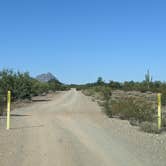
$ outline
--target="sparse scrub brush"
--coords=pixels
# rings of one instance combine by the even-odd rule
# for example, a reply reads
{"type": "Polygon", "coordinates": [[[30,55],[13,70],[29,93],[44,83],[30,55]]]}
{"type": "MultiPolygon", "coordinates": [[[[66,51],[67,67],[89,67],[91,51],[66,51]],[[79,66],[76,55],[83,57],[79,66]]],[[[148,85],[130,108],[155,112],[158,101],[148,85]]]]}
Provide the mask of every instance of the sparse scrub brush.
{"type": "Polygon", "coordinates": [[[133,119],[140,121],[138,122],[148,121],[152,121],[154,116],[154,112],[155,112],[148,103],[141,101],[137,101],[132,98],[122,98],[121,101],[114,101],[116,100],[111,101],[112,113],[113,115],[120,116],[120,118],[124,119],[128,119],[135,118],[133,119]]]}
{"type": "Polygon", "coordinates": [[[140,126],[140,129],[145,132],[158,134],[161,132],[158,130],[157,123],[146,122],[142,122],[140,126]]]}
{"type": "Polygon", "coordinates": [[[109,102],[109,100],[108,100],[103,103],[104,111],[105,112],[107,116],[111,118],[112,116],[112,111],[111,106],[109,102]]]}
{"type": "Polygon", "coordinates": [[[162,119],[162,125],[165,129],[166,127],[166,116],[163,116],[162,119]]]}

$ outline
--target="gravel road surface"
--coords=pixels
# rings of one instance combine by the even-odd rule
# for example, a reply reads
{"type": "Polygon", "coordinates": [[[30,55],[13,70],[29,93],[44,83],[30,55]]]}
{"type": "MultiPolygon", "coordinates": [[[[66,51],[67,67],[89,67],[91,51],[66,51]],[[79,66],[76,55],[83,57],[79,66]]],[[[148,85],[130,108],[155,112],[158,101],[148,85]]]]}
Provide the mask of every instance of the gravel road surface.
{"type": "Polygon", "coordinates": [[[141,132],[135,127],[130,126],[128,122],[116,119],[110,119],[103,114],[100,107],[88,97],[84,96],[81,92],[77,92],[74,88],[71,91],[61,92],[53,96],[50,101],[44,101],[36,102],[28,106],[12,111],[11,127],[10,131],[5,130],[5,120],[1,116],[0,123],[0,166],[166,166],[166,134],[158,135],[149,134],[141,132]]]}

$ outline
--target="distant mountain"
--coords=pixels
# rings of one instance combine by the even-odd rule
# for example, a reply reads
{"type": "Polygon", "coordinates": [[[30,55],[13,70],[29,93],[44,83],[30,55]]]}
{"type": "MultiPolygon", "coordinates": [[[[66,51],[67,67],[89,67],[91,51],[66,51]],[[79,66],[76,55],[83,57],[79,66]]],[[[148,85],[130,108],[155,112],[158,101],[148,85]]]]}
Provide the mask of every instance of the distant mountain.
{"type": "Polygon", "coordinates": [[[58,81],[58,80],[52,73],[48,72],[48,73],[41,74],[36,77],[37,80],[41,82],[48,82],[52,80],[54,80],[58,81]]]}

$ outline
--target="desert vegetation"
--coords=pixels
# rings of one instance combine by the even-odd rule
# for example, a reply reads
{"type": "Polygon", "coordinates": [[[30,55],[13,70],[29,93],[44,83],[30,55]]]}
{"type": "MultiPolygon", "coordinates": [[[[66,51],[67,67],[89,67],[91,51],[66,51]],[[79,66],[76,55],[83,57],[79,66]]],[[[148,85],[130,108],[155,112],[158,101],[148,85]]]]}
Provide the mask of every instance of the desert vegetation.
{"type": "Polygon", "coordinates": [[[2,114],[3,109],[6,104],[6,95],[8,90],[10,90],[12,93],[12,101],[25,100],[25,99],[32,100],[30,99],[34,96],[45,94],[46,94],[51,91],[52,92],[54,92],[60,90],[65,90],[69,88],[56,79],[53,79],[47,82],[42,82],[36,79],[31,77],[28,72],[23,73],[18,71],[18,72],[11,70],[3,69],[5,70],[0,71],[0,114],[2,114]]]}
{"type": "MultiPolygon", "coordinates": [[[[145,80],[141,82],[137,82],[131,81],[121,83],[115,81],[111,81],[107,84],[100,76],[96,82],[83,85],[65,85],[59,81],[55,78],[45,82],[39,80],[31,77],[27,72],[23,73],[19,72],[15,72],[12,70],[2,70],[0,73],[0,113],[1,115],[6,104],[6,95],[8,90],[11,90],[12,94],[12,101],[24,100],[26,99],[31,100],[32,97],[35,96],[46,94],[49,92],[54,92],[63,90],[67,90],[71,88],[75,88],[82,91],[86,96],[92,96],[92,100],[98,102],[99,105],[102,106],[104,112],[111,118],[115,118],[116,117],[122,119],[129,120],[131,125],[140,126],[140,129],[147,132],[151,132],[158,133],[157,126],[157,93],[162,93],[162,103],[163,109],[166,105],[166,83],[158,81],[153,81],[149,71],[145,75],[145,80]]],[[[162,127],[166,129],[166,115],[163,110],[162,121],[162,127]]]]}
{"type": "MultiPolygon", "coordinates": [[[[104,111],[108,116],[112,118],[117,117],[121,119],[129,120],[131,125],[139,126],[141,130],[146,132],[159,133],[157,126],[157,93],[162,93],[162,105],[164,109],[166,102],[166,83],[158,81],[153,81],[149,71],[145,75],[145,80],[141,82],[136,82],[132,81],[128,82],[123,82],[123,83],[111,81],[109,83],[105,83],[101,77],[94,83],[84,85],[80,85],[76,86],[77,90],[82,90],[83,93],[88,96],[92,96],[92,100],[98,102],[100,106],[102,106],[104,111]]],[[[166,122],[166,117],[163,111],[162,120],[162,124],[163,130],[166,126],[165,124],[166,122]]]]}

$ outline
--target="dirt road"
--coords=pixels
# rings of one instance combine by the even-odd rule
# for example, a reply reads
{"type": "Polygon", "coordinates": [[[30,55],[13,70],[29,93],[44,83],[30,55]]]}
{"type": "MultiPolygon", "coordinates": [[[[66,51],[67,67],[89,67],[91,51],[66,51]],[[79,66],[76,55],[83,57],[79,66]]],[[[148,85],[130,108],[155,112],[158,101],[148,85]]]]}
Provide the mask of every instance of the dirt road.
{"type": "Polygon", "coordinates": [[[77,166],[166,166],[166,135],[164,134],[160,136],[143,133],[139,131],[135,128],[130,126],[127,121],[123,121],[116,119],[109,119],[102,113],[100,108],[96,103],[91,101],[91,99],[73,89],[67,92],[62,92],[54,96],[51,101],[44,101],[38,102],[27,107],[18,109],[12,112],[12,128],[9,132],[4,129],[4,119],[1,119],[0,128],[0,166],[77,166]]]}

